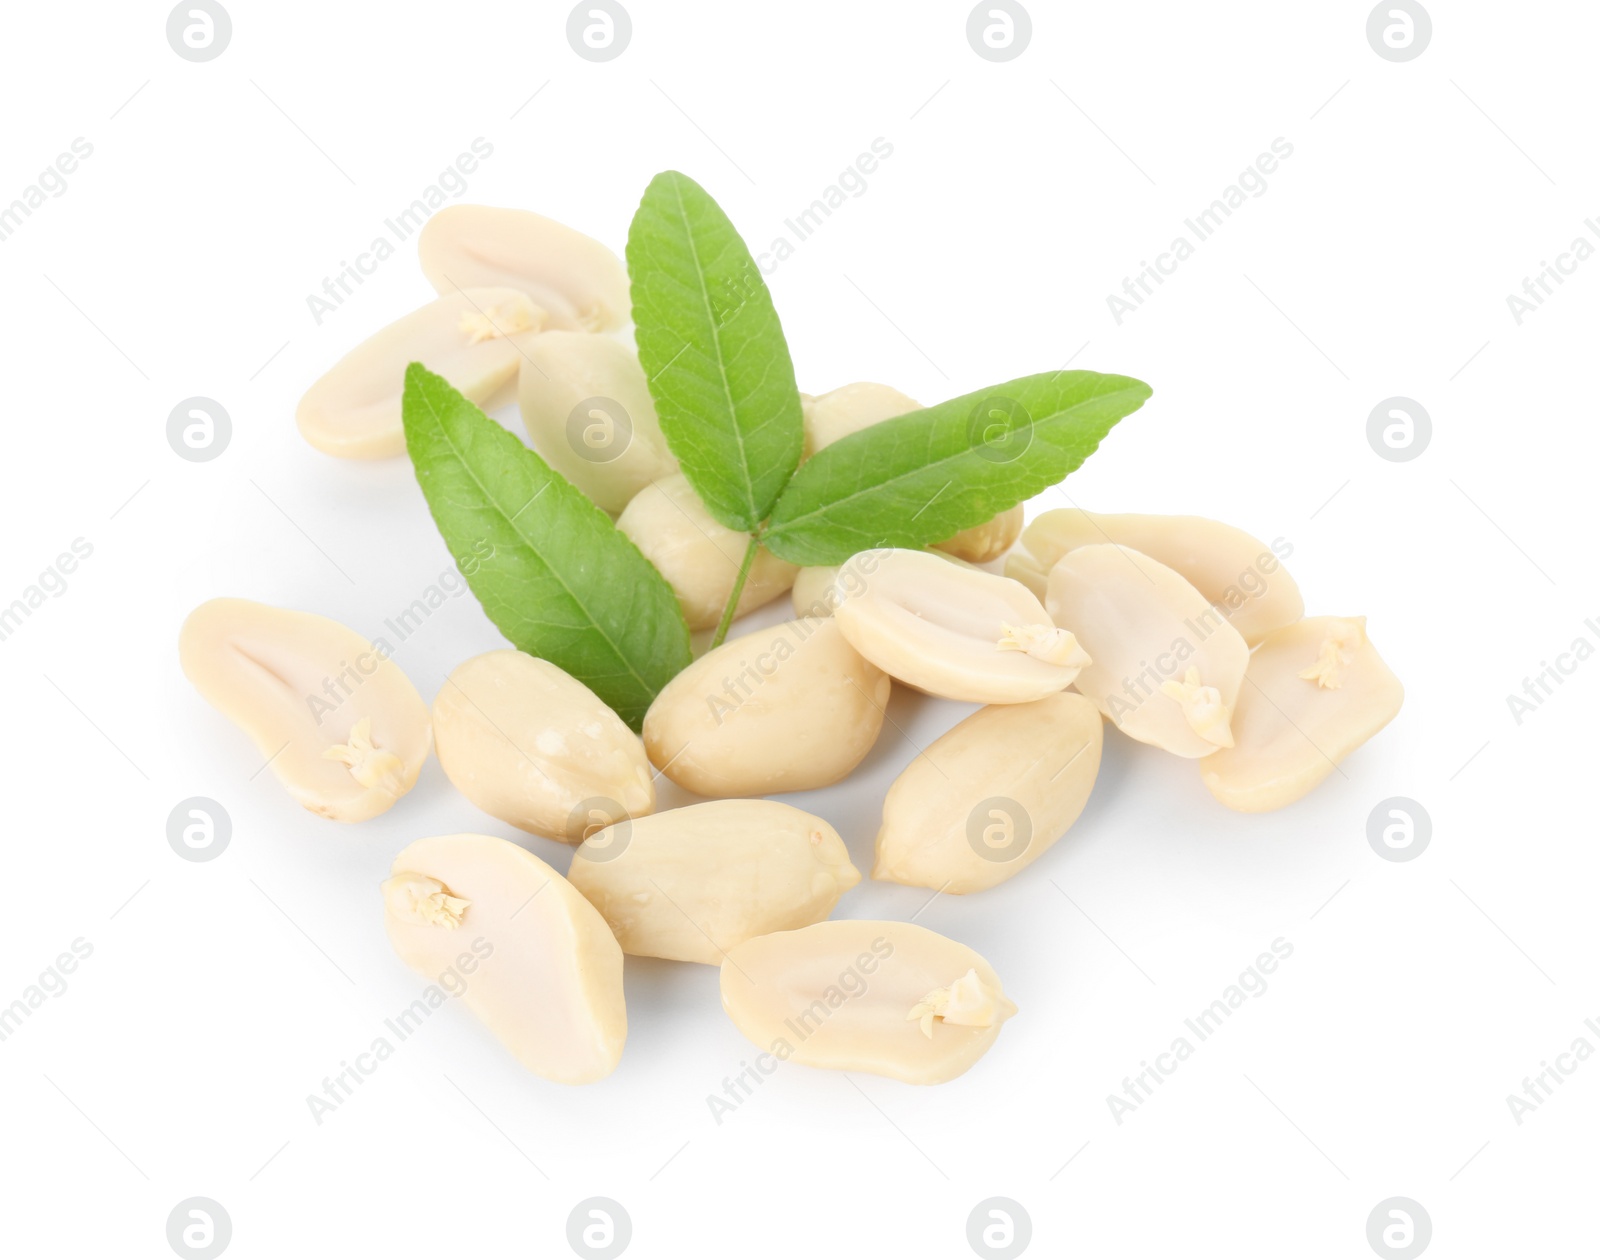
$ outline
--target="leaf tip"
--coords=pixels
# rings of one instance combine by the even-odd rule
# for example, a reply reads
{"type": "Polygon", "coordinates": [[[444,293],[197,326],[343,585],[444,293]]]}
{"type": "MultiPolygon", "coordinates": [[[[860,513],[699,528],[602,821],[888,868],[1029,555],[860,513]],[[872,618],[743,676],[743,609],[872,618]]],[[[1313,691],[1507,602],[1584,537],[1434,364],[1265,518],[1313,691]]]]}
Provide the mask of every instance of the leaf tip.
{"type": "Polygon", "coordinates": [[[413,396],[421,388],[440,379],[419,361],[412,361],[407,365],[404,375],[403,401],[413,396]]]}

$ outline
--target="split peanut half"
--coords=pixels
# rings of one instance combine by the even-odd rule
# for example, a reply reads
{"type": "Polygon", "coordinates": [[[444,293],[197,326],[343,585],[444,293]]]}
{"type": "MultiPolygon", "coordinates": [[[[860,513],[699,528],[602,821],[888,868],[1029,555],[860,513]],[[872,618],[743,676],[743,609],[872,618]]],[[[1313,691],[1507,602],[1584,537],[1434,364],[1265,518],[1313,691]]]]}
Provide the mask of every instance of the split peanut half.
{"type": "Polygon", "coordinates": [[[722,1005],[740,1031],[760,1048],[780,1060],[836,1070],[869,1072],[914,1084],[939,1084],[963,1074],[993,1045],[1002,1024],[1016,1012],[993,969],[978,953],[961,944],[910,922],[834,920],[804,928],[757,937],[731,949],[720,967],[722,1005]]]}
{"type": "Polygon", "coordinates": [[[518,290],[548,312],[550,327],[600,332],[618,328],[627,322],[630,310],[629,281],[622,261],[605,245],[565,225],[529,211],[459,203],[439,210],[426,222],[418,237],[419,262],[428,280],[440,294],[453,294],[460,288],[500,287],[518,290]]]}
{"type": "Polygon", "coordinates": [[[931,695],[980,703],[1017,703],[1039,699],[1070,686],[1091,658],[1068,629],[1059,628],[1029,589],[1008,578],[948,562],[923,551],[878,549],[860,552],[841,567],[832,587],[839,596],[833,620],[856,651],[895,679],[931,695]]]}
{"type": "MultiPolygon", "coordinates": [[[[839,603],[854,590],[859,580],[859,569],[845,571],[845,586],[836,587],[842,566],[802,566],[796,576],[790,596],[797,616],[825,617],[831,616],[839,603]]],[[[927,548],[927,554],[949,563],[969,568],[977,566],[947,551],[927,548]]]]}
{"type": "Polygon", "coordinates": [[[1026,584],[1041,598],[1045,597],[1050,570],[1063,555],[1085,545],[1109,544],[1131,548],[1176,571],[1217,607],[1248,644],[1253,646],[1274,630],[1293,623],[1305,614],[1300,590],[1272,547],[1229,525],[1196,516],[1128,514],[1093,514],[1074,508],[1047,510],[1028,525],[1005,565],[1006,574],[1026,584]]]}
{"type": "Polygon", "coordinates": [[[180,632],[179,651],[182,670],[206,700],[248,734],[281,783],[300,804],[318,815],[344,822],[364,821],[386,811],[414,785],[431,744],[428,707],[382,645],[377,647],[352,630],[328,618],[240,599],[218,598],[201,605],[188,616],[180,632]]]}
{"type": "Polygon", "coordinates": [[[1329,775],[1353,751],[1375,735],[1399,713],[1404,695],[1402,684],[1377,653],[1366,634],[1364,617],[1318,617],[1302,621],[1270,634],[1252,656],[1234,716],[1234,745],[1205,757],[1199,764],[1207,787],[1218,800],[1233,809],[1249,812],[1275,810],[1300,799],[1329,775]]]}
{"type": "Polygon", "coordinates": [[[827,919],[841,894],[858,884],[861,878],[837,832],[822,819],[785,804],[766,800],[722,800],[693,805],[619,823],[590,837],[577,849],[567,878],[601,913],[627,954],[720,965],[727,951],[758,935],[806,926],[827,919]]]}
{"type": "Polygon", "coordinates": [[[1046,601],[1053,618],[1072,628],[1094,661],[1078,677],[1076,687],[1130,737],[1187,758],[1198,758],[1233,744],[1230,722],[1249,659],[1249,647],[1217,609],[1176,571],[1130,548],[1098,543],[1069,551],[1051,570],[1046,601]]]}
{"type": "Polygon", "coordinates": [[[527,1069],[561,1084],[586,1084],[608,1076],[620,1059],[627,1033],[621,949],[598,912],[556,871],[510,841],[485,835],[461,834],[417,840],[394,858],[390,877],[382,886],[387,934],[398,957],[420,976],[431,981],[469,955],[478,960],[459,997],[527,1069]]]}
{"type": "Polygon", "coordinates": [[[471,288],[441,297],[384,328],[343,357],[307,391],[298,404],[295,420],[306,441],[325,453],[348,458],[385,458],[406,453],[401,401],[407,364],[418,360],[482,408],[492,408],[504,389],[515,382],[525,344],[545,326],[548,314],[521,292],[504,288],[471,288]]]}

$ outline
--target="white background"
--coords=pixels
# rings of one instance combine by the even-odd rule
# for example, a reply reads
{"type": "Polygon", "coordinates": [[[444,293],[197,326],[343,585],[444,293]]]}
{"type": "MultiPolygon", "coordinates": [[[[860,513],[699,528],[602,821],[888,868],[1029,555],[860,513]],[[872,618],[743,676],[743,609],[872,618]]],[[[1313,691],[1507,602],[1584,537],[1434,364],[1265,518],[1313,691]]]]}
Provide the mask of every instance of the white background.
{"type": "MultiPolygon", "coordinates": [[[[1367,4],[1034,4],[1031,47],[1000,65],[968,47],[965,3],[634,3],[632,45],[611,64],[582,61],[565,42],[566,5],[237,3],[226,53],[194,65],[167,46],[162,4],[9,7],[0,205],[82,135],[95,152],[0,248],[6,378],[2,605],[81,536],[94,553],[1,647],[8,804],[0,1004],[11,1002],[80,936],[94,953],[0,1048],[0,1177],[11,1254],[167,1256],[166,1215],[193,1194],[225,1205],[236,1255],[564,1255],[567,1213],[592,1194],[626,1206],[636,1256],[967,1256],[967,1213],[996,1194],[1024,1205],[1038,1255],[1364,1256],[1371,1208],[1397,1194],[1425,1205],[1437,1256],[1576,1254],[1591,1245],[1600,1063],[1585,1062],[1519,1127],[1505,1099],[1600,1019],[1594,934],[1594,663],[1517,725],[1505,701],[1600,615],[1594,572],[1594,335],[1600,262],[1588,262],[1519,327],[1504,299],[1598,214],[1593,5],[1435,3],[1432,46],[1408,64],[1386,62],[1366,42],[1367,4]],[[295,807],[245,738],[192,693],[176,665],[177,625],[203,599],[230,593],[325,613],[372,636],[450,564],[405,461],[340,463],[306,446],[291,420],[297,396],[354,343],[433,295],[405,248],[318,327],[304,301],[479,135],[495,146],[462,199],[538,209],[620,248],[642,187],[669,166],[700,179],[759,250],[880,135],[894,156],[770,279],[804,390],[882,379],[927,402],[1065,363],[1148,379],[1156,394],[1064,488],[1085,508],[1209,514],[1294,546],[1289,564],[1315,613],[1367,614],[1372,639],[1409,688],[1401,717],[1309,799],[1272,816],[1234,815],[1211,800],[1192,765],[1110,735],[1102,775],[1081,823],[1033,869],[990,893],[929,903],[916,921],[979,949],[1022,1009],[977,1068],[937,1089],[786,1066],[719,1126],[705,1102],[753,1051],[720,1011],[713,968],[630,959],[628,1050],[611,1079],[570,1089],[525,1074],[460,1007],[436,1017],[319,1127],[305,1102],[419,990],[385,943],[376,885],[409,839],[460,829],[514,835],[460,799],[432,761],[415,791],[377,822],[342,827],[295,807]],[[1105,300],[1280,135],[1294,155],[1138,312],[1117,325],[1105,300]],[[1279,936],[1295,950],[1269,985],[1119,1126],[1105,1101],[1279,936]],[[223,403],[235,436],[214,463],[180,461],[165,441],[167,412],[193,394],[223,403]],[[185,863],[166,844],[168,811],[193,794],[223,802],[235,834],[217,861],[185,863]],[[1387,463],[1366,442],[1368,411],[1393,394],[1419,400],[1435,429],[1420,459],[1387,463]],[[1424,805],[1434,839],[1414,862],[1381,861],[1366,840],[1368,812],[1391,795],[1424,805]]],[[[794,799],[836,823],[865,870],[883,791],[913,751],[889,726],[863,771],[843,790],[794,799]]],[[[501,643],[468,594],[429,621],[396,657],[426,697],[460,660],[501,643]]],[[[867,881],[839,905],[842,917],[910,917],[928,894],[867,881]]],[[[924,744],[962,711],[897,694],[891,716],[924,744]]],[[[564,870],[561,845],[515,836],[564,870]]]]}

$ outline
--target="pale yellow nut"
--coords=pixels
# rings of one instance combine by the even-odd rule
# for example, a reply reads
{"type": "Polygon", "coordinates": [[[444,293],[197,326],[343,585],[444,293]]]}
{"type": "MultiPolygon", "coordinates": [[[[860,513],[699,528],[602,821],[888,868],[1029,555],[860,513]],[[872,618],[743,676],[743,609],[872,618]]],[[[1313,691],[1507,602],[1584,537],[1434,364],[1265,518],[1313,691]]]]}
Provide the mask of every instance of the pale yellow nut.
{"type": "Polygon", "coordinates": [[[1012,878],[1048,851],[1079,817],[1094,787],[1102,757],[1103,723],[1093,703],[1074,692],[1061,692],[1031,703],[987,706],[964,719],[912,759],[886,793],[872,878],[957,894],[975,893],[1012,878]]]}
{"type": "Polygon", "coordinates": [[[824,820],[788,805],[768,800],[722,800],[693,805],[617,824],[583,842],[573,857],[568,879],[601,912],[627,954],[720,965],[726,951],[757,935],[806,926],[826,919],[841,894],[858,884],[861,878],[837,832],[824,820]]]}
{"type": "Polygon", "coordinates": [[[937,549],[973,564],[984,564],[999,558],[1016,542],[1024,527],[1024,508],[1019,503],[985,522],[962,531],[950,538],[934,545],[937,549]]]}
{"type": "Polygon", "coordinates": [[[1006,562],[1005,571],[1044,599],[1050,570],[1063,555],[1082,546],[1108,544],[1131,548],[1176,571],[1222,613],[1247,644],[1253,645],[1272,631],[1302,618],[1305,606],[1298,587],[1274,547],[1288,553],[1281,539],[1271,546],[1234,527],[1201,517],[1133,514],[1099,514],[1066,507],[1044,512],[1028,524],[1006,562]]]}
{"type": "Polygon", "coordinates": [[[417,840],[395,858],[390,879],[383,886],[386,931],[396,953],[417,975],[467,1006],[527,1069],[549,1079],[568,1084],[590,1083],[609,1075],[620,1059],[627,1032],[620,947],[598,912],[558,872],[512,842],[486,835],[460,834],[417,840]],[[428,894],[448,890],[448,900],[435,906],[428,894]]]}
{"type": "Polygon", "coordinates": [[[838,566],[805,566],[798,570],[791,592],[792,605],[797,617],[831,617],[840,597],[834,591],[834,582],[838,573],[838,566]]]}
{"type": "Polygon", "coordinates": [[[921,404],[892,387],[871,382],[855,382],[816,396],[802,395],[802,411],[804,435],[803,455],[806,459],[842,438],[848,437],[884,420],[922,410],[921,404]]]}
{"type": "Polygon", "coordinates": [[[619,514],[651,481],[674,474],[678,466],[664,439],[643,370],[633,350],[611,335],[555,330],[527,341],[519,379],[520,413],[535,451],[608,513],[619,514]]]}
{"type": "Polygon", "coordinates": [[[1404,688],[1365,635],[1365,618],[1318,617],[1301,621],[1270,634],[1254,652],[1233,716],[1234,745],[1204,758],[1199,764],[1206,786],[1220,802],[1238,811],[1257,812],[1279,809],[1300,799],[1330,775],[1337,765],[1386,726],[1401,710],[1404,688]],[[1330,643],[1336,663],[1330,667],[1330,643]]]}
{"type": "Polygon", "coordinates": [[[1018,1009],[1005,995],[999,978],[983,957],[962,944],[912,923],[863,920],[832,920],[804,928],[756,937],[730,950],[720,969],[722,1005],[742,1034],[777,1060],[821,1068],[873,1073],[913,1084],[939,1084],[961,1075],[990,1049],[1004,1024],[1018,1009]]]}
{"type": "Polygon", "coordinates": [[[608,247],[562,224],[529,211],[468,204],[446,206],[428,219],[418,237],[418,258],[429,281],[440,294],[453,294],[460,288],[491,286],[519,290],[548,312],[550,327],[598,332],[619,328],[627,321],[630,307],[628,277],[621,261],[608,247]]]}
{"type": "Polygon", "coordinates": [[[798,619],[732,639],[691,664],[659,693],[643,720],[643,738],[652,762],[677,784],[704,796],[751,796],[812,789],[835,783],[850,773],[869,752],[881,728],[890,689],[888,677],[849,646],[834,619],[798,619]]]}
{"type": "MultiPolygon", "coordinates": [[[[842,566],[830,566],[807,566],[799,569],[791,593],[794,610],[798,617],[830,617],[839,603],[856,589],[860,579],[859,570],[845,572],[845,583],[842,587],[837,585],[842,566]]],[[[942,550],[928,548],[926,553],[948,563],[968,568],[976,567],[969,562],[942,550]]]]}
{"type": "Polygon", "coordinates": [[[1017,703],[1037,699],[1070,686],[1080,671],[1077,664],[1054,662],[1007,645],[1019,642],[1056,642],[1050,634],[1058,627],[1035,596],[1016,581],[910,550],[878,549],[859,553],[842,566],[832,585],[841,595],[833,619],[857,651],[899,681],[935,696],[982,703],[1017,703]]]}
{"type": "Polygon", "coordinates": [[[346,354],[304,394],[295,412],[299,430],[309,443],[328,454],[350,458],[383,458],[406,453],[401,402],[407,365],[419,361],[480,406],[491,409],[515,382],[525,344],[536,338],[546,321],[546,313],[521,292],[503,288],[470,288],[461,292],[453,291],[387,326],[346,354]]]}
{"type": "MultiPolygon", "coordinates": [[[[854,382],[818,396],[802,395],[804,434],[803,458],[807,458],[842,438],[858,433],[882,421],[923,410],[922,405],[894,388],[871,382],[854,382]]],[[[933,546],[969,563],[985,563],[1002,555],[1016,540],[1023,527],[1023,510],[1020,504],[933,546]]]]}
{"type": "Polygon", "coordinates": [[[1128,547],[1094,543],[1068,552],[1051,569],[1046,603],[1056,623],[1070,627],[1093,661],[1077,676],[1076,687],[1127,735],[1186,758],[1203,757],[1230,741],[1228,717],[1235,710],[1250,650],[1234,627],[1180,573],[1128,547]]]}
{"type": "Polygon", "coordinates": [[[576,845],[588,831],[630,816],[648,814],[655,806],[654,778],[641,741],[596,694],[554,664],[512,649],[501,649],[472,658],[453,670],[433,704],[434,737],[440,764],[453,784],[478,808],[521,829],[576,845]]]}
{"type": "Polygon", "coordinates": [[[325,617],[226,597],[202,604],[187,617],[179,636],[179,654],[183,671],[204,698],[246,733],[278,779],[300,804],[319,815],[345,822],[363,821],[387,810],[414,785],[431,744],[428,709],[404,673],[388,657],[388,649],[325,617]]]}
{"type": "MultiPolygon", "coordinates": [[[[716,627],[732,590],[750,538],[715,521],[683,474],[673,474],[647,485],[628,504],[617,521],[618,528],[628,536],[673,588],[687,622],[693,631],[716,627]]],[[[760,547],[751,566],[735,612],[739,616],[760,607],[788,591],[799,569],[760,547]]]]}

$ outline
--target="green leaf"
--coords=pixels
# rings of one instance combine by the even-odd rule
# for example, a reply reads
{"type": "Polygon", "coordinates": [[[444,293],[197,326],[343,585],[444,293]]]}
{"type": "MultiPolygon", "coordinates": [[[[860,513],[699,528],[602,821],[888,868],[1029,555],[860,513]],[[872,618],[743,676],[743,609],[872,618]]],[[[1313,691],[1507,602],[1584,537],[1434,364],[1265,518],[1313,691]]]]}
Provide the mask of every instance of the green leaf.
{"type": "Polygon", "coordinates": [[[632,221],[626,250],[639,355],[668,445],[710,513],[730,529],[750,533],[765,519],[799,461],[803,440],[801,406],[790,355],[769,291],[744,242],[716,202],[695,181],[670,170],[653,178],[632,221]]]}
{"type": "Polygon", "coordinates": [[[876,547],[921,547],[975,526],[1057,483],[1083,463],[1118,420],[1136,410],[1152,394],[1149,386],[1133,378],[1075,370],[1024,377],[871,426],[831,444],[811,458],[792,479],[773,510],[763,543],[779,557],[801,565],[838,565],[860,550],[876,547]]]}
{"type": "Polygon", "coordinates": [[[403,420],[408,451],[434,520],[484,611],[516,648],[556,664],[589,687],[637,731],[653,697],[691,659],[689,633],[671,587],[601,509],[443,379],[414,362],[407,368],[403,398],[403,420]]]}

